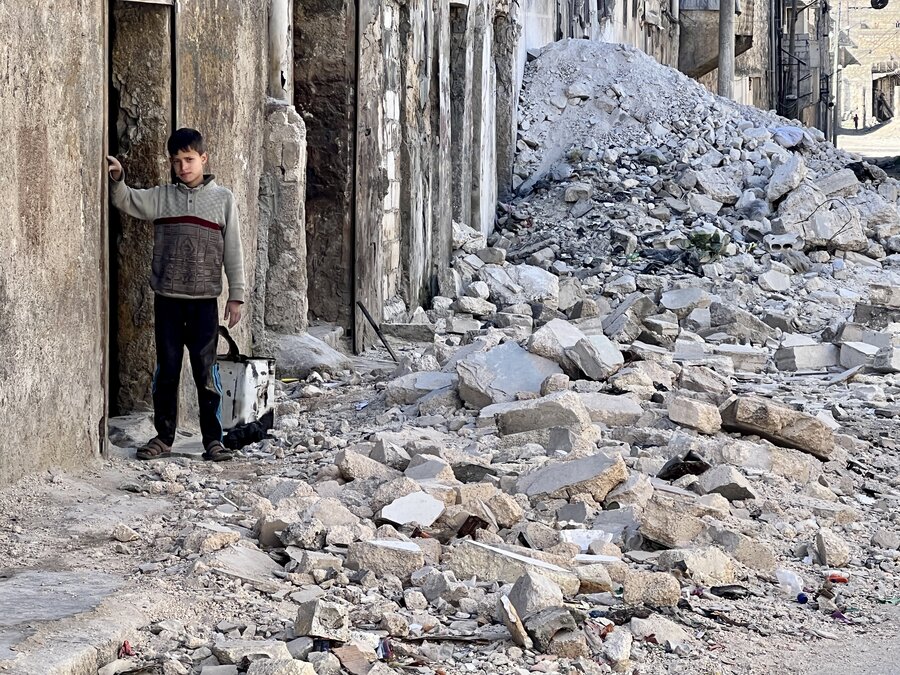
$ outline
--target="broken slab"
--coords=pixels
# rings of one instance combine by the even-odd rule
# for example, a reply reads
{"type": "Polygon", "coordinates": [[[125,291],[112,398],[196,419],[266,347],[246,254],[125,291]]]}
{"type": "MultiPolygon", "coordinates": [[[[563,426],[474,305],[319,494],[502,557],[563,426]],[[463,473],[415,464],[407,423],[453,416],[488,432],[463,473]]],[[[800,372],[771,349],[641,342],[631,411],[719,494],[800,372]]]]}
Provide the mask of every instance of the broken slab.
{"type": "Polygon", "coordinates": [[[413,572],[422,568],[425,564],[424,552],[418,544],[400,540],[379,539],[352,543],[349,548],[346,563],[348,569],[372,571],[378,578],[388,574],[396,576],[403,581],[408,581],[413,572]]]}
{"type": "Polygon", "coordinates": [[[591,419],[578,394],[567,391],[554,393],[541,398],[517,402],[497,413],[496,418],[498,428],[503,435],[556,427],[566,427],[580,432],[592,425],[591,419]]]}
{"type": "Polygon", "coordinates": [[[308,334],[277,336],[276,366],[279,378],[291,378],[306,379],[312,372],[329,373],[338,373],[350,368],[350,361],[348,357],[334,349],[324,342],[308,334]]]}
{"type": "Polygon", "coordinates": [[[814,343],[802,345],[783,346],[776,351],[775,356],[776,367],[780,370],[784,371],[817,370],[838,366],[840,358],[840,351],[837,345],[826,343],[820,344],[814,343]]]}
{"type": "Polygon", "coordinates": [[[283,573],[283,568],[265,553],[256,549],[236,544],[214,552],[205,561],[209,568],[216,572],[242,581],[264,586],[272,586],[277,580],[276,574],[283,573]]]}
{"type": "Polygon", "coordinates": [[[705,434],[713,434],[721,429],[721,418],[718,408],[707,403],[683,396],[676,396],[671,398],[668,404],[668,418],[677,424],[691,428],[705,434]]]}
{"type": "Polygon", "coordinates": [[[580,586],[580,581],[574,572],[547,562],[476,541],[462,541],[450,554],[449,568],[461,579],[470,578],[474,575],[478,579],[508,583],[515,583],[521,576],[530,571],[542,575],[555,582],[566,596],[576,595],[580,586]]]}
{"type": "Polygon", "coordinates": [[[431,526],[445,510],[445,506],[443,502],[424,492],[415,492],[397,499],[381,509],[381,518],[403,526],[412,522],[425,527],[431,526]]]}
{"type": "Polygon", "coordinates": [[[319,598],[311,600],[300,605],[294,625],[294,633],[298,636],[307,636],[324,639],[346,642],[350,639],[350,623],[348,609],[344,605],[319,598]]]}
{"type": "Polygon", "coordinates": [[[780,405],[770,400],[757,397],[741,397],[728,404],[722,412],[723,428],[730,430],[759,435],[775,443],[807,452],[823,460],[829,460],[835,449],[834,433],[825,423],[809,414],[780,405]]]}
{"type": "Polygon", "coordinates": [[[702,548],[690,549],[674,549],[661,552],[656,562],[661,568],[669,570],[676,568],[684,569],[692,580],[698,585],[709,586],[734,583],[736,576],[734,561],[714,545],[702,548]]]}
{"type": "Polygon", "coordinates": [[[421,371],[408,374],[388,382],[385,390],[386,398],[388,405],[408,405],[412,404],[433,391],[456,386],[458,379],[456,374],[451,373],[427,371],[421,371]]]}
{"type": "Polygon", "coordinates": [[[703,473],[699,478],[699,485],[705,494],[720,494],[729,501],[756,499],[757,496],[750,483],[735,467],[727,465],[719,465],[703,473]]]}
{"type": "Polygon", "coordinates": [[[517,491],[525,494],[531,498],[542,496],[559,497],[569,497],[577,494],[590,493],[598,503],[606,498],[607,494],[620,483],[627,479],[628,471],[621,456],[610,457],[602,452],[585,458],[549,463],[543,467],[521,477],[516,486],[517,491]]]}
{"type": "Polygon", "coordinates": [[[581,339],[571,348],[565,350],[565,356],[581,370],[588,378],[598,381],[604,380],[620,369],[624,363],[624,357],[615,344],[604,335],[592,335],[581,339]]]}
{"type": "Polygon", "coordinates": [[[526,618],[532,614],[553,607],[559,607],[563,605],[563,594],[558,584],[545,576],[529,570],[515,582],[508,596],[520,617],[526,618]]]}
{"type": "Polygon", "coordinates": [[[484,352],[475,352],[456,363],[456,370],[459,380],[459,395],[462,400],[473,407],[482,408],[492,404],[514,401],[519,393],[540,393],[541,385],[548,376],[563,373],[559,365],[548,359],[528,352],[514,342],[507,342],[484,352]]]}
{"type": "Polygon", "coordinates": [[[633,426],[643,414],[643,409],[639,403],[628,395],[613,395],[601,393],[578,393],[580,398],[589,415],[592,422],[610,427],[633,426]]]}
{"type": "Polygon", "coordinates": [[[250,662],[261,659],[293,659],[285,642],[277,640],[260,640],[237,639],[233,640],[223,640],[212,644],[211,649],[214,655],[222,665],[236,665],[244,663],[245,659],[250,662]]]}

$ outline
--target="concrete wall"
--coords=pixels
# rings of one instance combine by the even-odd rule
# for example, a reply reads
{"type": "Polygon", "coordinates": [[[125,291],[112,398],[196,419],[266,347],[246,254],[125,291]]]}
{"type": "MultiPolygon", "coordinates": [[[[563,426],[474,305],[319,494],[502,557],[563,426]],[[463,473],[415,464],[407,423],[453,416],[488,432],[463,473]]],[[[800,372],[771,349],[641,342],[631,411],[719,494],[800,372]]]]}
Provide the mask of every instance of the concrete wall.
{"type": "MultiPolygon", "coordinates": [[[[900,28],[896,27],[900,19],[900,0],[891,0],[885,9],[875,10],[870,7],[868,0],[853,0],[848,4],[843,2],[841,23],[842,31],[849,31],[849,38],[855,46],[848,47],[847,51],[859,64],[845,66],[841,74],[842,98],[841,115],[845,127],[853,128],[852,118],[855,112],[859,116],[860,126],[874,124],[873,111],[873,94],[874,82],[872,70],[873,64],[891,61],[900,61],[900,28]]],[[[888,101],[892,104],[890,96],[888,101]]]]}
{"type": "Polygon", "coordinates": [[[346,327],[352,322],[353,283],[354,191],[354,162],[356,127],[356,73],[357,67],[356,12],[353,0],[294,0],[294,104],[304,118],[307,129],[307,154],[306,217],[310,314],[314,318],[341,323],[346,327]]]}
{"type": "Polygon", "coordinates": [[[28,8],[16,3],[0,2],[0,130],[5,156],[0,165],[0,238],[3,242],[0,269],[0,346],[4,352],[0,364],[0,483],[52,466],[77,467],[98,453],[104,407],[102,387],[105,322],[105,291],[102,277],[105,243],[102,218],[104,199],[104,88],[105,82],[104,1],[84,0],[76,4],[30,3],[28,8]]]}
{"type": "MultiPolygon", "coordinates": [[[[165,148],[166,140],[171,132],[172,110],[172,70],[170,8],[156,5],[115,2],[111,27],[112,43],[111,103],[116,121],[115,141],[111,151],[118,156],[124,167],[128,184],[138,188],[149,188],[172,179],[165,148]]],[[[111,351],[114,369],[109,376],[114,413],[152,409],[151,383],[155,367],[153,327],[154,317],[154,295],[149,286],[149,268],[153,246],[153,226],[112,209],[110,213],[110,236],[113,242],[111,304],[114,309],[111,351]]]]}

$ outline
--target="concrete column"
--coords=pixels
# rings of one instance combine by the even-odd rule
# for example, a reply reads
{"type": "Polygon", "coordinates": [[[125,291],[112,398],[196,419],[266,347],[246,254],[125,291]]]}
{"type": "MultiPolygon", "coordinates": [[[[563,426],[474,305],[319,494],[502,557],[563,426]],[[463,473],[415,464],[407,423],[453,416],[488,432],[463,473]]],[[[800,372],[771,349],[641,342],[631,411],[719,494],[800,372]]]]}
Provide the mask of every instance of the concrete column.
{"type": "Polygon", "coordinates": [[[719,51],[717,91],[718,95],[733,99],[735,48],[735,9],[734,0],[719,0],[719,51]]]}

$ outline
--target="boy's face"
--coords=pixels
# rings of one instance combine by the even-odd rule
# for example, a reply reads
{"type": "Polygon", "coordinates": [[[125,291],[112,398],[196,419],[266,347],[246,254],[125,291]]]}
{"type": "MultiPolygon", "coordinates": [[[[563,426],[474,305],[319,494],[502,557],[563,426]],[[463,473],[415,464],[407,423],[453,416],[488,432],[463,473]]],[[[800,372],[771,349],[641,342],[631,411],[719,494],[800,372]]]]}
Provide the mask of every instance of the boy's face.
{"type": "Polygon", "coordinates": [[[204,169],[208,161],[208,157],[207,153],[200,154],[196,150],[190,149],[188,150],[181,150],[170,158],[171,165],[179,179],[189,187],[195,187],[203,182],[204,169]]]}

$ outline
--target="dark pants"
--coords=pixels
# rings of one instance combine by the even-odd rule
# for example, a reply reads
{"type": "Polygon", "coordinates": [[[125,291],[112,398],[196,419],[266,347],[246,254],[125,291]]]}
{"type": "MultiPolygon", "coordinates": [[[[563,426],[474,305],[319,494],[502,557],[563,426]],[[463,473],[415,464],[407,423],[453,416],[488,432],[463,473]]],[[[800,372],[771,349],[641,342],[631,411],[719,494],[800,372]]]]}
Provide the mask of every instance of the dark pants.
{"type": "Polygon", "coordinates": [[[218,339],[218,305],[215,299],[188,299],[172,298],[155,295],[155,340],[157,359],[157,368],[153,383],[154,423],[159,439],[171,447],[174,441],[177,427],[179,384],[184,350],[187,346],[198,397],[201,429],[204,449],[211,441],[222,441],[221,404],[222,392],[216,355],[218,339]]]}

